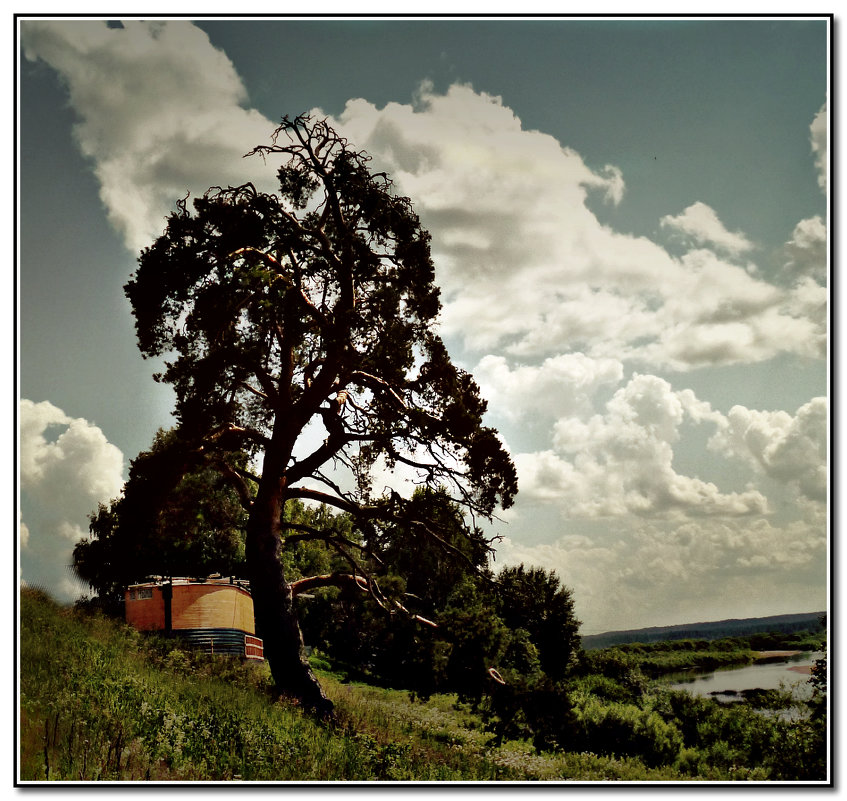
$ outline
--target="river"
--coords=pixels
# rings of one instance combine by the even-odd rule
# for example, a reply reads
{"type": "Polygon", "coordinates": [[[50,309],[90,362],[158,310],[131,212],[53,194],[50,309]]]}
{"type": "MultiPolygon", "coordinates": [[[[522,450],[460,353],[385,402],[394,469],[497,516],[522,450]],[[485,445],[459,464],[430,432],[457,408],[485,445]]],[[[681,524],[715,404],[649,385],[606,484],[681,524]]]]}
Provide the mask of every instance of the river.
{"type": "Polygon", "coordinates": [[[790,655],[779,661],[761,662],[746,666],[720,669],[708,672],[698,673],[694,671],[683,674],[678,673],[668,677],[671,681],[669,686],[673,689],[684,690],[696,695],[713,697],[721,701],[740,700],[742,690],[763,689],[791,689],[797,699],[804,700],[811,696],[811,688],[808,683],[810,666],[823,655],[819,652],[803,652],[790,655]]]}

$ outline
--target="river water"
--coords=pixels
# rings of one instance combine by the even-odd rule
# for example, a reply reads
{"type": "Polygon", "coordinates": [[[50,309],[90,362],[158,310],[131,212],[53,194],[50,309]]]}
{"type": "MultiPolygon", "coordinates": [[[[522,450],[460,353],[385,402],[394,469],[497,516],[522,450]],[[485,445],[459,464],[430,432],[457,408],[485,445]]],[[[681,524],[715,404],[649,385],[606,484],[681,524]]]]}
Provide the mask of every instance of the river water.
{"type": "Polygon", "coordinates": [[[805,652],[774,662],[758,663],[741,667],[720,669],[709,672],[698,673],[693,671],[685,674],[672,674],[670,685],[671,689],[685,690],[696,695],[713,697],[724,701],[740,699],[736,694],[744,690],[759,689],[791,689],[797,699],[804,700],[811,696],[811,688],[808,684],[809,669],[822,654],[805,652]]]}

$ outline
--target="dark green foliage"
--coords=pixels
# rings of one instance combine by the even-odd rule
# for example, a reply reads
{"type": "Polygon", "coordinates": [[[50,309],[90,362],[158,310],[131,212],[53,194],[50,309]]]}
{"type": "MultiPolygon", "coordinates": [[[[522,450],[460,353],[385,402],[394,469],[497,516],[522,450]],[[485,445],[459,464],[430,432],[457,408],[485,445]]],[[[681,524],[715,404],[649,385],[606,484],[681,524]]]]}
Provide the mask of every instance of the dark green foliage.
{"type": "MultiPolygon", "coordinates": [[[[111,608],[122,599],[126,585],[153,576],[205,576],[215,573],[238,575],[244,572],[244,547],[246,516],[239,497],[217,465],[205,461],[174,433],[159,430],[150,451],[143,452],[131,462],[130,475],[123,496],[99,507],[90,519],[91,538],[79,542],[74,549],[74,569],[96,592],[101,602],[111,608]]],[[[243,458],[234,453],[229,459],[232,464],[243,463],[243,458]]]]}
{"type": "Polygon", "coordinates": [[[637,681],[624,679],[620,680],[598,673],[590,673],[584,676],[573,679],[568,683],[572,690],[577,688],[588,694],[608,701],[626,703],[638,703],[643,694],[646,684],[643,678],[639,676],[637,681]]]}
{"type": "Polygon", "coordinates": [[[648,677],[656,677],[668,673],[695,668],[706,671],[724,667],[750,664],[755,658],[745,639],[732,638],[721,640],[680,640],[650,643],[631,643],[585,652],[584,661],[586,671],[596,670],[606,675],[617,677],[620,671],[633,668],[648,677]]]}
{"type": "Polygon", "coordinates": [[[758,770],[763,778],[778,780],[796,779],[821,780],[826,778],[826,757],[825,732],[807,720],[789,721],[757,711],[743,702],[724,706],[710,699],[703,698],[681,691],[665,691],[658,698],[654,709],[680,732],[687,752],[683,769],[696,772],[711,770],[740,773],[739,778],[746,772],[758,770]],[[692,751],[697,751],[697,758],[693,757],[692,751]]]}
{"type": "MultiPolygon", "coordinates": [[[[647,672],[661,673],[677,665],[744,664],[751,657],[746,639],[731,638],[721,641],[683,640],[660,643],[633,643],[581,653],[567,686],[577,720],[570,747],[582,747],[599,753],[636,755],[648,765],[674,764],[683,775],[711,779],[825,780],[827,724],[816,717],[822,700],[817,690],[807,705],[778,690],[740,692],[736,702],[727,704],[681,691],[665,689],[647,679],[647,672]],[[781,715],[787,710],[800,717],[788,720],[781,715]]],[[[815,687],[815,672],[809,682],[815,687]]]]}
{"type": "Polygon", "coordinates": [[[581,652],[575,672],[579,676],[602,676],[612,680],[628,694],[630,698],[640,697],[647,688],[647,680],[640,668],[640,661],[637,655],[616,647],[595,651],[581,652]]]}
{"type": "Polygon", "coordinates": [[[480,574],[487,565],[489,544],[478,529],[466,526],[460,506],[451,499],[443,487],[432,488],[418,488],[413,494],[406,508],[405,522],[372,529],[366,538],[366,543],[375,555],[396,574],[404,578],[407,603],[422,615],[429,616],[444,608],[455,587],[468,576],[480,574]]]}
{"type": "Polygon", "coordinates": [[[521,565],[513,568],[504,568],[497,577],[495,590],[498,611],[507,628],[525,630],[538,650],[542,669],[552,681],[560,681],[564,678],[580,646],[579,628],[580,622],[575,615],[571,591],[561,585],[554,571],[546,571],[540,568],[526,568],[521,565]]]}
{"type": "Polygon", "coordinates": [[[660,715],[654,711],[642,708],[635,704],[603,701],[589,698],[575,708],[576,721],[570,745],[578,750],[586,750],[594,753],[621,756],[637,756],[650,766],[674,763],[682,746],[682,738],[677,727],[664,721],[660,715]]]}
{"type": "MultiPolygon", "coordinates": [[[[327,653],[352,676],[412,690],[423,697],[449,689],[478,700],[490,680],[487,669],[497,663],[505,628],[490,605],[485,569],[488,544],[476,530],[466,533],[460,507],[449,499],[443,490],[417,489],[410,501],[410,522],[373,528],[364,539],[344,515],[333,516],[325,507],[318,511],[289,505],[285,518],[295,525],[319,526],[314,515],[324,515],[320,530],[331,531],[346,522],[345,538],[367,549],[369,570],[378,580],[382,595],[397,605],[385,608],[362,596],[360,589],[349,586],[316,589],[298,603],[305,641],[327,653]],[[436,628],[414,619],[413,614],[438,624],[436,628]],[[419,532],[423,526],[432,527],[431,536],[419,532]]],[[[321,541],[298,540],[295,534],[287,539],[286,557],[291,576],[342,570],[346,564],[321,541]]]]}
{"type": "Polygon", "coordinates": [[[495,685],[487,671],[498,664],[508,637],[507,628],[492,611],[485,598],[473,581],[465,579],[453,592],[441,617],[451,648],[447,667],[448,687],[458,693],[460,699],[478,702],[495,685]]]}
{"type": "Polygon", "coordinates": [[[582,750],[573,746],[577,720],[567,687],[553,683],[544,673],[537,671],[528,675],[507,669],[503,674],[506,684],[496,684],[491,687],[482,710],[488,726],[496,733],[499,742],[515,739],[526,739],[531,741],[536,749],[546,751],[557,750],[561,751],[582,750]]]}
{"type": "MultiPolygon", "coordinates": [[[[578,628],[569,591],[560,585],[555,575],[538,569],[506,568],[495,578],[486,573],[486,543],[477,533],[476,538],[464,535],[461,510],[443,491],[419,488],[408,505],[414,516],[406,526],[395,525],[372,530],[362,538],[348,517],[289,503],[283,520],[294,529],[319,526],[324,531],[343,529],[343,538],[367,550],[373,575],[378,576],[382,593],[415,614],[437,623],[437,628],[425,625],[410,616],[361,599],[361,591],[353,586],[316,588],[298,603],[305,641],[328,655],[349,677],[395,687],[406,687],[424,699],[437,692],[456,692],[460,699],[482,707],[495,730],[503,730],[500,721],[517,722],[517,717],[505,714],[505,708],[524,706],[525,730],[540,743],[552,743],[561,733],[540,712],[550,708],[569,708],[565,692],[545,670],[542,655],[563,674],[575,656],[578,628]],[[438,530],[438,537],[420,537],[417,529],[427,519],[438,530]],[[492,676],[492,669],[509,677],[506,691],[492,676]],[[487,699],[495,692],[500,700],[495,710],[487,699]],[[512,627],[521,621],[531,629],[512,627]]],[[[320,540],[303,539],[294,534],[286,539],[286,566],[292,577],[342,569],[345,563],[320,540]]]]}
{"type": "Polygon", "coordinates": [[[759,710],[766,710],[777,711],[791,708],[795,705],[795,701],[792,692],[775,689],[768,689],[755,688],[741,690],[739,694],[750,707],[759,710]]]}
{"type": "Polygon", "coordinates": [[[825,652],[822,657],[816,660],[812,668],[811,674],[809,682],[813,690],[813,697],[811,702],[813,719],[820,720],[825,723],[827,715],[828,679],[827,654],[825,652]]]}

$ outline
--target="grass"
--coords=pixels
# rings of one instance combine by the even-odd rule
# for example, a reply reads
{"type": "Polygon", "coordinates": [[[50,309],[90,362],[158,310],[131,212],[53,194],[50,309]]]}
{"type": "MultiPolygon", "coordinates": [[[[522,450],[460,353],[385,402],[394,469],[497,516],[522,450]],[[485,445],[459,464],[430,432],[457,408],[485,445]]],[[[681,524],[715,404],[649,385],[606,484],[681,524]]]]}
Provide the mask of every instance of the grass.
{"type": "MultiPolygon", "coordinates": [[[[641,759],[583,752],[541,753],[523,741],[497,742],[472,709],[447,694],[423,701],[404,691],[345,682],[317,657],[313,664],[337,709],[338,722],[331,726],[314,721],[297,706],[272,699],[267,665],[181,650],[169,639],[145,636],[114,620],[61,607],[41,592],[26,590],[21,595],[19,778],[21,782],[62,781],[203,781],[207,782],[408,781],[660,781],[705,778],[701,771],[668,764],[650,768],[641,759]]],[[[692,763],[692,753],[681,754],[692,763]]]]}

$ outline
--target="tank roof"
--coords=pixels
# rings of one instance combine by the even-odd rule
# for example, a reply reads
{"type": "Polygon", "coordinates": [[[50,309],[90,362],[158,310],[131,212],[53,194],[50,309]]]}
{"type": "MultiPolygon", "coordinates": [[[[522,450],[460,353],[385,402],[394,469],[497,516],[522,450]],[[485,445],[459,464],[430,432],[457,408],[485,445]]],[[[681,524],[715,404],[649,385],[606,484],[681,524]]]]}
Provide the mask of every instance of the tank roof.
{"type": "Polygon", "coordinates": [[[235,577],[223,577],[219,575],[214,575],[205,578],[185,577],[170,577],[154,576],[148,577],[147,581],[130,584],[127,588],[150,587],[155,587],[170,584],[176,586],[194,584],[230,586],[235,586],[250,592],[250,583],[248,580],[235,577]]]}

